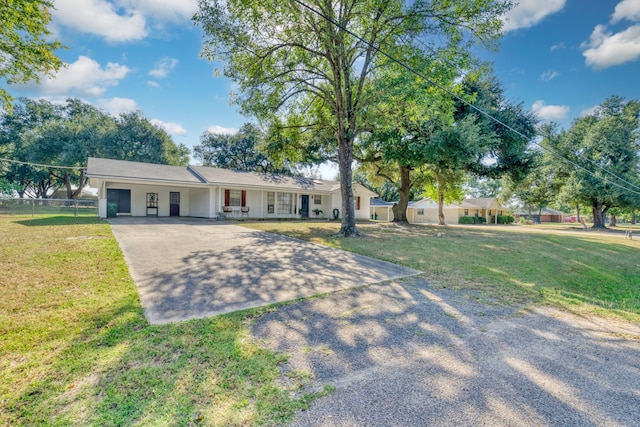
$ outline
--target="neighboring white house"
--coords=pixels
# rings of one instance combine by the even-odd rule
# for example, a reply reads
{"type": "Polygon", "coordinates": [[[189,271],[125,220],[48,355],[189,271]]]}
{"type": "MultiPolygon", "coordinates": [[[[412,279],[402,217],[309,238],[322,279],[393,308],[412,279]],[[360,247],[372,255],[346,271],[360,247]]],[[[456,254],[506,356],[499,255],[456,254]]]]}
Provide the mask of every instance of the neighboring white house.
{"type": "MultiPolygon", "coordinates": [[[[268,218],[294,218],[307,217],[332,218],[336,212],[341,218],[342,202],[339,182],[281,175],[239,171],[203,166],[174,166],[96,158],[88,158],[87,174],[92,187],[98,188],[99,216],[105,219],[110,214],[138,216],[184,216],[214,218],[223,212],[227,217],[268,218]]],[[[353,186],[356,219],[369,219],[370,198],[377,195],[359,184],[353,186]]]]}
{"type": "MultiPolygon", "coordinates": [[[[508,210],[502,206],[496,198],[471,198],[463,200],[459,205],[454,203],[444,205],[443,210],[446,224],[459,224],[460,217],[465,216],[484,217],[487,223],[497,223],[497,215],[505,214],[508,210]]],[[[426,198],[421,200],[409,202],[407,209],[407,219],[409,223],[421,223],[438,224],[438,203],[426,198]]],[[[392,209],[394,202],[387,202],[377,199],[371,199],[370,214],[373,218],[384,221],[392,221],[394,217],[392,209]]]]}

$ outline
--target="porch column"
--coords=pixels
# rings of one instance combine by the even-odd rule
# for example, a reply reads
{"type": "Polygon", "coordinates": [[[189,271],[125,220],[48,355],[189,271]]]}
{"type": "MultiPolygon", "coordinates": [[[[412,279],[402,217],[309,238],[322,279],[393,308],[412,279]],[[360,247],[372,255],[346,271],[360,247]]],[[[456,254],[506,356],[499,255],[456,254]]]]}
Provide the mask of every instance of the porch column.
{"type": "Polygon", "coordinates": [[[264,219],[264,190],[261,190],[261,196],[260,201],[261,199],[260,210],[260,218],[264,219]]]}
{"type": "Polygon", "coordinates": [[[216,215],[215,200],[215,188],[211,187],[209,189],[209,218],[214,218],[218,215],[216,215]]]}

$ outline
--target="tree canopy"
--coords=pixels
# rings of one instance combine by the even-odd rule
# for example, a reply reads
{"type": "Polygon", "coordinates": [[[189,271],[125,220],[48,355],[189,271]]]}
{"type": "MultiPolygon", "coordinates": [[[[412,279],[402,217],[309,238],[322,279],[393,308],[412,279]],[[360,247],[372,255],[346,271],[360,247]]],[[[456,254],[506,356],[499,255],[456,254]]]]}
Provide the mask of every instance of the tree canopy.
{"type": "Polygon", "coordinates": [[[510,0],[418,0],[410,2],[399,0],[307,0],[303,2],[292,0],[201,0],[194,20],[203,28],[204,36],[203,56],[209,59],[226,61],[225,74],[239,84],[240,93],[236,101],[245,112],[268,124],[273,133],[280,133],[283,149],[299,152],[323,151],[337,156],[341,180],[342,212],[341,236],[357,235],[352,180],[353,144],[360,133],[368,127],[367,116],[370,107],[377,103],[377,95],[371,80],[389,63],[379,50],[392,53],[401,59],[407,59],[424,54],[447,57],[451,55],[468,56],[470,46],[479,41],[489,45],[500,36],[501,15],[513,5],[510,0]],[[352,31],[362,38],[355,37],[346,30],[352,31]]]}
{"type": "Polygon", "coordinates": [[[640,178],[638,174],[640,167],[640,102],[636,100],[625,101],[623,97],[613,96],[603,102],[594,113],[576,119],[568,130],[559,131],[556,127],[551,126],[546,129],[541,145],[547,149],[546,155],[554,170],[561,189],[560,193],[565,199],[578,204],[585,204],[591,207],[594,227],[605,228],[605,215],[611,208],[620,207],[640,206],[640,178]]]}
{"type": "Polygon", "coordinates": [[[291,169],[284,166],[278,166],[266,155],[260,151],[260,147],[264,142],[264,135],[256,126],[247,122],[235,135],[213,133],[208,131],[203,133],[200,139],[201,143],[193,148],[193,157],[200,161],[203,165],[245,171],[253,171],[267,173],[273,173],[292,174],[291,169]]]}
{"type": "MultiPolygon", "coordinates": [[[[0,54],[1,59],[0,72],[0,78],[4,80],[9,84],[19,84],[34,80],[39,81],[41,75],[51,75],[62,66],[62,62],[53,52],[62,46],[59,42],[49,40],[51,34],[47,27],[51,17],[48,9],[54,6],[51,0],[12,0],[0,2],[0,54]]],[[[0,102],[6,111],[12,111],[12,97],[6,89],[0,87],[0,102]]]]}
{"type": "Polygon", "coordinates": [[[383,114],[378,123],[383,123],[381,128],[370,133],[359,146],[363,151],[361,158],[370,176],[379,176],[396,185],[400,194],[399,203],[394,208],[394,221],[406,221],[406,211],[411,190],[416,186],[424,194],[437,201],[439,206],[439,223],[444,225],[443,204],[463,198],[463,184],[469,174],[480,177],[495,178],[508,174],[518,180],[524,176],[531,164],[528,144],[536,134],[534,117],[529,113],[524,112],[521,105],[511,103],[504,99],[502,87],[495,79],[476,75],[468,75],[462,82],[452,87],[451,91],[458,93],[454,96],[440,94],[428,101],[409,95],[391,102],[400,114],[383,114]],[[516,130],[517,134],[469,106],[469,102],[516,130]]]}
{"type": "Polygon", "coordinates": [[[126,113],[116,117],[109,115],[93,106],[77,99],[69,99],[62,105],[43,100],[21,99],[11,113],[5,112],[0,118],[0,153],[2,157],[21,162],[48,165],[40,166],[18,163],[0,163],[0,175],[17,190],[21,197],[26,194],[35,197],[48,197],[52,191],[63,186],[67,189],[67,198],[76,198],[86,183],[84,170],[89,156],[135,161],[179,165],[187,165],[189,150],[185,145],[176,145],[165,131],[155,126],[140,112],[126,113]]]}

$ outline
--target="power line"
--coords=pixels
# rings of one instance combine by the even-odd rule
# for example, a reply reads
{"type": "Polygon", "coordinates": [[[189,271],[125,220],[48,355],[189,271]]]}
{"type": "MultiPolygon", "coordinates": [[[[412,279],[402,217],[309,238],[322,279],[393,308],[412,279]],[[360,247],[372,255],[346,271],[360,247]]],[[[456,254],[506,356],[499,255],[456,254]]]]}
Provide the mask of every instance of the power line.
{"type": "MultiPolygon", "coordinates": [[[[292,0],[297,4],[306,9],[319,16],[338,28],[355,38],[386,58],[421,78],[433,86],[441,90],[455,99],[463,103],[472,109],[507,129],[513,132],[527,141],[530,140],[525,135],[492,115],[467,101],[463,99],[451,91],[405,63],[389,54],[339,23],[329,16],[299,0],[292,0]]],[[[584,171],[595,178],[600,179],[596,174],[588,169],[534,141],[531,142],[544,150],[551,152],[554,156],[558,157],[573,166],[584,171]]],[[[631,189],[612,181],[611,184],[624,190],[630,192],[640,195],[640,192],[631,189]]],[[[623,181],[637,188],[634,184],[631,184],[614,174],[602,168],[606,172],[623,181]]]]}
{"type": "Polygon", "coordinates": [[[51,169],[61,169],[82,170],[87,168],[85,167],[63,166],[50,165],[27,162],[10,159],[4,158],[0,158],[0,161],[4,161],[6,162],[25,165],[30,166],[46,168],[51,169]]]}

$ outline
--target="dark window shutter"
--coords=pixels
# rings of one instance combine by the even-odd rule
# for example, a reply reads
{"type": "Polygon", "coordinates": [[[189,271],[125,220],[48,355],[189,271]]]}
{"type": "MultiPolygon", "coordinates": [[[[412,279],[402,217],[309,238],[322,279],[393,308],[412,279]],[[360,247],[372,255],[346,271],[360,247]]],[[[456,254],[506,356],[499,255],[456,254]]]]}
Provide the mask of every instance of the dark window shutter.
{"type": "Polygon", "coordinates": [[[225,199],[224,206],[229,206],[230,204],[230,191],[229,189],[225,189],[225,199]]]}
{"type": "Polygon", "coordinates": [[[360,210],[360,203],[361,201],[360,196],[357,196],[356,199],[356,210],[360,210]]]}
{"type": "Polygon", "coordinates": [[[245,207],[246,205],[246,190],[242,190],[241,195],[241,207],[245,207]]]}

